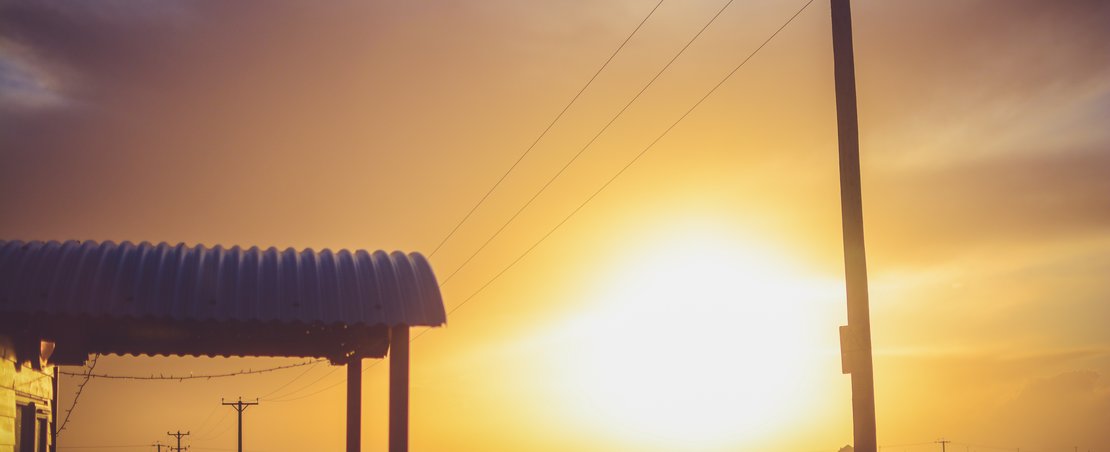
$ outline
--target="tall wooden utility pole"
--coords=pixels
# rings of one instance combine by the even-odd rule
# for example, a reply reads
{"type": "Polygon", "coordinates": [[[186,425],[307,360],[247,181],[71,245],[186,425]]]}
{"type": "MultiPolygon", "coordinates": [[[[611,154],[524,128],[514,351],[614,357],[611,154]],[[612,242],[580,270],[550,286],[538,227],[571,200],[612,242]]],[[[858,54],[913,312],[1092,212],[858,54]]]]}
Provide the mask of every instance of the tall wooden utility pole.
{"type": "Polygon", "coordinates": [[[845,263],[848,325],[841,328],[842,366],[845,373],[851,373],[853,418],[854,450],[858,452],[877,452],[873,365],[870,326],[867,276],[863,224],[860,172],[858,123],[856,99],[850,4],[849,0],[831,0],[831,6],[835,88],[838,135],[844,256],[845,263]]]}
{"type": "MultiPolygon", "coordinates": [[[[187,432],[182,433],[179,429],[176,433],[167,432],[167,435],[172,436],[176,438],[177,447],[174,448],[170,447],[166,447],[172,449],[176,452],[180,452],[187,449],[189,447],[182,448],[181,444],[181,440],[183,436],[187,436],[191,433],[187,432]]],[[[161,448],[161,443],[156,443],[160,451],[161,448]]]]}
{"type": "Polygon", "coordinates": [[[221,399],[221,405],[231,406],[238,412],[238,437],[237,448],[238,452],[243,452],[242,439],[243,438],[242,431],[242,414],[247,407],[260,404],[257,400],[254,402],[243,402],[240,396],[237,402],[225,402],[221,399]]]}

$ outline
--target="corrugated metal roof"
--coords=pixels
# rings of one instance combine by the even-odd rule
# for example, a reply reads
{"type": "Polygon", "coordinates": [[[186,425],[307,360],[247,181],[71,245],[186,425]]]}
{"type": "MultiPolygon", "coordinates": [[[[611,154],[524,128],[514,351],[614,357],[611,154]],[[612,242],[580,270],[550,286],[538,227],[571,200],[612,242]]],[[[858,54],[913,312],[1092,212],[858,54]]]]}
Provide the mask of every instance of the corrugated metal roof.
{"type": "Polygon", "coordinates": [[[206,321],[324,325],[401,326],[438,326],[447,322],[444,307],[435,277],[427,260],[420,253],[349,251],[242,248],[231,248],[142,243],[138,244],[88,241],[47,242],[0,241],[0,314],[40,315],[61,315],[69,317],[120,318],[202,322],[206,321]]]}

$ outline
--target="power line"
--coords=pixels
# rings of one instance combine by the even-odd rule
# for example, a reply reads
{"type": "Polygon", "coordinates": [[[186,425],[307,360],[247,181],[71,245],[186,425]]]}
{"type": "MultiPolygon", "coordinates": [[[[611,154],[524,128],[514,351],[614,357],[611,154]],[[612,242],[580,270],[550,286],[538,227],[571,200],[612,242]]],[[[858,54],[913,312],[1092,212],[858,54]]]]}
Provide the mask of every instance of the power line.
{"type": "MultiPolygon", "coordinates": [[[[492,235],[473,253],[458,267],[447,276],[440,284],[441,287],[456,274],[490,243],[494,239],[524,210],[549,187],[552,182],[556,179],[586,150],[650,87],[692,44],[723,12],[735,0],[729,0],[724,4],[674,56],[640,89],[636,95],[630,99],[588,143],[574,156],[538,191],[492,235]]],[[[345,382],[345,380],[338,381],[316,391],[302,396],[291,398],[284,398],[302,391],[314,385],[320,381],[334,373],[339,368],[336,368],[309,384],[275,399],[269,399],[270,402],[288,402],[303,399],[320,393],[337,386],[345,382]]],[[[617,177],[629,166],[665,135],[698,105],[722,84],[757,52],[767,43],[766,41],[758,48],[745,60],[699,101],[677,121],[673,124],[659,137],[619,172],[618,171],[617,177]]],[[[467,297],[464,301],[447,312],[448,316],[479,293],[536,247],[540,243],[537,242],[509,265],[490,280],[485,283],[479,290],[467,297]]],[[[553,229],[546,234],[540,241],[541,242],[557,229],[602,190],[610,184],[615,177],[604,185],[573,212],[569,216],[565,218],[553,229]]],[[[660,2],[626,39],[612,56],[606,62],[598,72],[599,73],[617,53],[651,16],[662,2],[660,2]]],[[[429,257],[439,250],[440,246],[447,240],[470,215],[470,212],[460,223],[456,225],[454,229],[429,255],[429,257]]],[[[376,361],[362,369],[365,371],[377,365],[378,361],[376,361]]],[[[424,334],[423,330],[411,339],[414,340],[424,334]]],[[[768,40],[774,37],[783,28],[779,28],[768,40]]],[[[478,202],[479,206],[485,199],[485,196],[478,202]]],[[[490,191],[492,191],[501,181],[499,180],[490,191]]],[[[471,214],[477,208],[477,204],[471,211],[471,214]]],[[[803,9],[810,4],[812,0],[803,7],[803,9]]],[[[585,90],[585,86],[579,93],[585,90]]],[[[788,23],[793,20],[793,16],[788,23]]],[[[594,78],[598,75],[595,73],[594,78]]],[[[593,78],[590,81],[592,84],[593,78]]],[[[570,104],[566,107],[569,108],[570,104]]]]}
{"type": "Polygon", "coordinates": [[[530,145],[466,214],[438,244],[429,255],[430,259],[443,246],[474,213],[500,185],[507,177],[536,146],[541,140],[564,115],[616,56],[642,27],[662,4],[664,0],[660,0],[639,23],[635,28],[613,52],[584,85],[551,121],[530,145]]]}
{"type": "MultiPolygon", "coordinates": [[[[292,398],[267,399],[267,402],[289,402],[304,399],[321,393],[338,386],[346,382],[345,379],[331,384],[311,393],[292,398]]],[[[313,382],[297,390],[287,394],[281,397],[287,397],[310,387],[332,373],[338,370],[341,367],[335,367],[332,371],[313,382]]],[[[431,329],[424,329],[413,335],[409,340],[410,344],[430,330],[431,329]]],[[[376,360],[362,369],[363,373],[380,364],[383,360],[376,360]]]]}
{"type": "Polygon", "coordinates": [[[440,283],[441,287],[449,281],[495,239],[557,179],[602,135],[622,116],[625,111],[643,95],[659,78],[716,20],[735,0],[728,0],[678,52],[603,126],[603,127],[536,192],[505,222],[479,247],[440,283]]]}
{"type": "Polygon", "coordinates": [[[951,444],[958,445],[963,445],[967,447],[975,448],[980,449],[1005,450],[1010,451],[1015,451],[1019,449],[1018,447],[1012,447],[992,445],[973,444],[967,443],[950,441],[951,444]]]}
{"type": "MultiPolygon", "coordinates": [[[[811,4],[814,0],[809,0],[783,24],[696,102],[683,114],[613,176],[568,215],[512,262],[460,303],[447,312],[448,317],[471,300],[526,256],[576,214],[645,154],[737,72],[811,4]]],[[[284,398],[307,389],[335,372],[336,368],[309,384],[275,399],[268,399],[269,402],[288,402],[307,398],[343,384],[345,380],[336,382],[311,393],[292,398],[284,398]]],[[[734,0],[729,0],[703,27],[651,80],[640,92],[637,97],[645,91],[681,54],[734,0]]],[[[362,370],[367,371],[382,361],[375,361],[362,370]]],[[[422,336],[425,330],[412,338],[410,342],[422,336]]],[[[637,98],[635,97],[620,111],[622,112],[637,98]]],[[[610,123],[618,117],[620,112],[610,123]]],[[[452,274],[457,273],[458,268],[452,274]]]]}
{"type": "MultiPolygon", "coordinates": [[[[576,214],[653,147],[657,143],[699,106],[747,63],[814,1],[809,0],[743,60],[696,102],[682,115],[597,190],[543,236],[509,264],[487,281],[474,292],[457,305],[447,311],[448,317],[470,301],[514,266],[576,214]]],[[[343,384],[345,379],[331,384],[311,393],[292,398],[281,398],[267,400],[271,402],[289,402],[310,397],[343,384]]],[[[336,368],[309,384],[282,397],[287,397],[314,385],[337,370],[336,368]]],[[[414,336],[409,342],[415,341],[429,330],[424,330],[414,336]]],[[[382,361],[375,361],[363,369],[364,372],[379,364],[382,361]]]]}
{"type": "Polygon", "coordinates": [[[74,409],[75,409],[84,389],[90,380],[91,375],[97,364],[100,354],[98,353],[93,356],[91,365],[89,367],[87,372],[83,374],[77,374],[85,377],[83,381],[79,384],[70,407],[66,411],[66,415],[54,436],[60,436],[66,427],[74,409]]]}
{"type": "Polygon", "coordinates": [[[599,188],[551,229],[509,264],[457,305],[446,312],[448,316],[466,304],[519,262],[569,220],[651,149],[672,130],[736,73],[784,29],[814,1],[809,0],[799,9],[781,26],[696,102],[668,127],[599,188]]]}
{"type": "MultiPolygon", "coordinates": [[[[260,397],[264,399],[277,392],[278,392],[291,384],[304,376],[313,369],[316,367],[314,365],[308,367],[301,373],[292,379],[278,387],[266,394],[260,397]]],[[[321,361],[317,361],[315,364],[319,363],[321,361]]]]}
{"type": "MultiPolygon", "coordinates": [[[[282,399],[306,390],[311,387],[333,374],[342,367],[334,367],[328,372],[314,380],[310,383],[287,393],[276,397],[275,399],[267,399],[264,397],[268,402],[275,401],[279,402],[288,400],[277,400],[282,399]]],[[[373,365],[364,368],[364,370],[368,369],[373,365]]]]}
{"type": "MultiPolygon", "coordinates": [[[[231,429],[232,424],[225,424],[223,428],[219,430],[204,436],[200,437],[194,439],[194,441],[206,441],[222,437],[225,434],[231,429]]],[[[229,412],[224,412],[217,420],[214,425],[219,425],[229,416],[229,412]]],[[[220,405],[217,405],[216,408],[220,408],[220,405]]]]}
{"type": "Polygon", "coordinates": [[[169,380],[178,381],[200,379],[222,378],[253,374],[258,374],[311,365],[325,360],[323,359],[316,359],[300,363],[253,370],[249,369],[217,374],[204,374],[198,375],[194,374],[184,375],[151,375],[147,376],[106,374],[80,373],[62,371],[58,372],[63,375],[82,376],[89,378],[113,379],[130,380],[169,380]]]}
{"type": "MultiPolygon", "coordinates": [[[[346,382],[346,379],[331,384],[311,393],[292,398],[276,399],[266,400],[269,402],[289,402],[308,398],[338,386],[346,382]]],[[[367,371],[381,363],[381,360],[371,361],[372,363],[363,368],[363,372],[367,371]]],[[[419,334],[411,339],[410,338],[410,343],[417,337],[419,337],[419,334]]],[[[339,369],[337,366],[332,372],[339,369]]],[[[286,394],[286,397],[295,393],[286,394]]],[[[305,386],[302,390],[307,388],[305,386]]]]}
{"type": "Polygon", "coordinates": [[[198,430],[198,436],[200,436],[206,429],[210,428],[209,422],[213,417],[214,414],[219,410],[219,406],[214,406],[213,408],[203,419],[196,427],[198,430]]]}
{"type": "Polygon", "coordinates": [[[900,448],[922,446],[936,444],[932,440],[927,442],[909,443],[901,444],[897,444],[889,445],[891,444],[883,445],[879,445],[878,447],[880,450],[884,448],[900,448]]]}

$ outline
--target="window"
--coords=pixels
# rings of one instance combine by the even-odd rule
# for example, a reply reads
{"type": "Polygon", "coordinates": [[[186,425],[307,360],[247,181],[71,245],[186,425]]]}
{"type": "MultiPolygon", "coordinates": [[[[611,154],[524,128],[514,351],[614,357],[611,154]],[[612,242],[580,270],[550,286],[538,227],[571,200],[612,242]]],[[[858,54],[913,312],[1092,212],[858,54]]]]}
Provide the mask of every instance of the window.
{"type": "Polygon", "coordinates": [[[22,403],[17,403],[14,429],[15,437],[14,452],[47,452],[47,420],[45,416],[41,417],[37,415],[37,406],[33,403],[24,404],[22,403]]]}
{"type": "Polygon", "coordinates": [[[38,426],[38,434],[36,440],[37,447],[36,448],[36,452],[47,452],[47,427],[48,423],[46,418],[41,416],[36,418],[38,426]]]}
{"type": "Polygon", "coordinates": [[[24,452],[22,447],[24,428],[23,429],[24,415],[26,405],[20,404],[17,403],[16,407],[14,429],[15,438],[14,445],[14,450],[17,452],[24,452]]]}

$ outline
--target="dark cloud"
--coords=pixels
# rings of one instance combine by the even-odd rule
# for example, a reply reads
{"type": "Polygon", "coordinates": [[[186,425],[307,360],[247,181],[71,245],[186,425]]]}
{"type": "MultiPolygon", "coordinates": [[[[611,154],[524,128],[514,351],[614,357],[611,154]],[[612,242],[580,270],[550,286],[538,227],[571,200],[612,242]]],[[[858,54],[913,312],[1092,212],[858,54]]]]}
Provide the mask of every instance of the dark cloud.
{"type": "Polygon", "coordinates": [[[157,66],[173,52],[167,52],[171,40],[179,30],[184,18],[182,12],[174,7],[175,2],[108,2],[94,5],[81,2],[56,2],[4,1],[0,6],[0,38],[33,54],[36,63],[62,81],[63,94],[85,100],[92,97],[111,95],[113,89],[143,76],[148,67],[157,66]]]}

